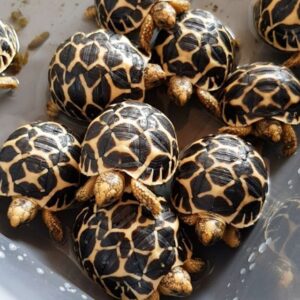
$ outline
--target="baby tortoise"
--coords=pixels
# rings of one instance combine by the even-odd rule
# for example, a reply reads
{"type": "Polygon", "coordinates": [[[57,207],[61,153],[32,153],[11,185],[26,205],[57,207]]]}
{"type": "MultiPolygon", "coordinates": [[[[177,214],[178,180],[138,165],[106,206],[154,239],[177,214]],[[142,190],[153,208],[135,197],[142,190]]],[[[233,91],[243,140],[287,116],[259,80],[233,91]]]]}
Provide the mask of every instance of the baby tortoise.
{"type": "Polygon", "coordinates": [[[190,6],[190,0],[139,0],[135,1],[127,0],[114,0],[110,1],[104,0],[95,0],[95,5],[94,10],[90,8],[88,13],[91,17],[95,17],[99,25],[103,28],[109,29],[117,33],[126,35],[132,32],[139,31],[139,45],[149,54],[151,50],[150,46],[154,31],[155,28],[168,30],[174,27],[176,23],[176,16],[189,10],[190,6]]]}
{"type": "Polygon", "coordinates": [[[140,206],[139,202],[131,194],[124,194],[122,200],[106,207],[100,208],[94,204],[83,209],[78,215],[73,228],[74,247],[76,255],[81,265],[90,277],[102,286],[106,293],[117,299],[160,300],[160,294],[181,297],[190,295],[193,289],[189,273],[199,272],[204,268],[204,261],[192,258],[192,249],[189,248],[190,244],[183,240],[179,226],[179,221],[175,214],[171,211],[163,200],[161,204],[163,208],[161,215],[156,219],[145,207],[140,206]]]}
{"type": "Polygon", "coordinates": [[[223,133],[229,133],[238,135],[242,137],[250,134],[269,139],[276,143],[283,142],[283,153],[286,157],[291,155],[297,150],[297,139],[296,134],[292,126],[300,123],[300,83],[290,70],[285,67],[280,66],[269,63],[253,63],[255,64],[245,65],[240,67],[234,72],[231,75],[224,86],[222,99],[220,103],[221,109],[222,119],[229,126],[219,129],[223,133]]]}
{"type": "Polygon", "coordinates": [[[193,225],[200,240],[205,245],[209,245],[221,238],[231,247],[237,247],[240,241],[237,229],[253,225],[259,218],[268,189],[268,177],[265,163],[261,157],[250,144],[246,143],[238,137],[226,134],[205,137],[193,143],[180,153],[180,158],[178,170],[176,174],[174,193],[172,199],[173,204],[183,221],[190,225],[193,225]]]}
{"type": "Polygon", "coordinates": [[[43,221],[48,228],[50,233],[56,241],[63,241],[63,231],[61,227],[61,223],[53,213],[68,208],[74,200],[76,191],[79,185],[80,173],[79,167],[80,151],[80,145],[73,135],[67,132],[65,128],[58,124],[53,122],[37,122],[31,124],[25,125],[19,128],[8,137],[0,152],[0,195],[8,197],[12,200],[8,210],[8,216],[11,226],[16,227],[23,223],[31,221],[36,215],[39,210],[42,210],[43,221]]]}
{"type": "Polygon", "coordinates": [[[130,187],[135,197],[156,215],[160,213],[159,197],[149,190],[147,186],[158,186],[168,182],[172,177],[177,167],[178,151],[178,145],[175,130],[169,119],[160,111],[147,104],[131,101],[127,101],[110,106],[97,118],[91,123],[87,131],[83,142],[80,162],[81,172],[91,178],[79,190],[76,197],[78,201],[88,201],[94,194],[98,206],[104,206],[121,198],[126,187],[130,187]]]}
{"type": "Polygon", "coordinates": [[[228,74],[233,70],[237,42],[229,30],[217,19],[209,12],[199,9],[194,9],[180,16],[174,28],[170,31],[161,31],[158,36],[155,47],[155,51],[159,58],[161,66],[170,79],[169,84],[168,94],[178,105],[183,106],[191,97],[194,91],[194,86],[197,95],[201,103],[216,114],[219,115],[219,110],[217,105],[217,101],[209,92],[218,91],[227,78],[228,74]]]}
{"type": "Polygon", "coordinates": [[[285,66],[289,67],[298,66],[300,65],[300,3],[298,0],[290,0],[286,1],[278,0],[257,0],[254,9],[254,13],[255,25],[258,32],[262,39],[270,45],[279,50],[286,52],[295,53],[285,62],[285,66]]]}
{"type": "Polygon", "coordinates": [[[14,58],[19,51],[20,46],[18,38],[14,28],[10,25],[3,23],[0,19],[0,89],[13,89],[18,87],[19,81],[15,77],[3,75],[3,73],[11,64],[14,58]]]}
{"type": "Polygon", "coordinates": [[[165,79],[165,75],[160,66],[153,64],[148,64],[148,58],[135,48],[126,37],[107,30],[99,30],[94,32],[86,34],[81,32],[75,34],[59,46],[50,64],[48,75],[51,98],[48,104],[48,115],[54,119],[61,110],[72,118],[90,122],[102,112],[108,104],[129,100],[144,101],[145,91],[159,84],[165,79]]]}

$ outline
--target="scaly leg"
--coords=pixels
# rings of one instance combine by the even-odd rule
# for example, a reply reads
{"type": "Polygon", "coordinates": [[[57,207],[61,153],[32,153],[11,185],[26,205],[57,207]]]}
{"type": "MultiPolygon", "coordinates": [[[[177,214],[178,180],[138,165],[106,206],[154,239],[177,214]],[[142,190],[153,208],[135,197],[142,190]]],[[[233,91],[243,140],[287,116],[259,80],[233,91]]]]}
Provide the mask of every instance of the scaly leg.
{"type": "Polygon", "coordinates": [[[287,124],[282,124],[282,141],[284,145],[283,150],[283,155],[286,156],[290,156],[295,153],[295,152],[297,149],[297,137],[293,127],[291,125],[287,124]]]}
{"type": "Polygon", "coordinates": [[[55,119],[58,115],[60,111],[60,110],[57,104],[55,104],[53,100],[49,100],[47,103],[47,114],[48,116],[51,120],[55,119]]]}
{"type": "Polygon", "coordinates": [[[244,137],[247,136],[252,133],[252,126],[238,127],[224,126],[218,130],[220,134],[221,133],[224,133],[236,135],[240,137],[244,137]]]}
{"type": "Polygon", "coordinates": [[[283,65],[286,67],[290,68],[297,67],[300,65],[300,52],[296,52],[298,53],[293,54],[289,59],[285,61],[283,65]]]}
{"type": "Polygon", "coordinates": [[[190,258],[192,259],[188,259],[184,262],[183,267],[188,273],[197,273],[201,271],[205,268],[205,262],[203,260],[199,259],[194,259],[190,258]]]}
{"type": "Polygon", "coordinates": [[[198,88],[197,90],[197,94],[198,98],[204,107],[218,117],[222,116],[221,115],[219,104],[219,103],[215,97],[209,92],[201,89],[202,88],[198,88]]]}
{"type": "Polygon", "coordinates": [[[18,78],[7,76],[0,76],[0,89],[14,89],[18,87],[19,83],[20,82],[16,79],[18,78]]]}
{"type": "Polygon", "coordinates": [[[93,197],[94,195],[94,189],[97,178],[97,176],[96,176],[89,178],[85,184],[80,188],[78,190],[75,197],[77,201],[82,202],[87,201],[93,197]]]}
{"type": "Polygon", "coordinates": [[[229,246],[233,248],[235,248],[239,246],[240,244],[240,234],[239,230],[228,224],[225,230],[224,234],[222,238],[225,243],[229,246]]]}
{"type": "Polygon", "coordinates": [[[192,84],[188,78],[186,77],[181,77],[175,76],[170,79],[169,83],[168,94],[170,98],[174,100],[176,104],[180,106],[184,106],[191,97],[193,93],[193,88],[192,84]]]}
{"type": "Polygon", "coordinates": [[[84,17],[89,20],[92,20],[96,18],[97,14],[97,9],[95,5],[90,5],[92,6],[87,7],[84,13],[84,17]]]}
{"type": "Polygon", "coordinates": [[[145,19],[141,27],[139,35],[140,44],[142,48],[149,56],[151,53],[151,42],[154,31],[155,26],[154,23],[152,16],[149,14],[148,14],[145,19]]]}
{"type": "Polygon", "coordinates": [[[146,300],[160,300],[160,295],[158,291],[157,290],[153,292],[146,300]]]}
{"type": "Polygon", "coordinates": [[[168,2],[175,10],[177,14],[181,14],[189,10],[191,5],[189,0],[169,0],[169,2],[168,2]]]}
{"type": "Polygon", "coordinates": [[[44,209],[42,212],[42,217],[44,222],[48,229],[50,234],[54,239],[54,240],[58,242],[62,242],[64,237],[64,235],[61,223],[59,220],[51,211],[47,210],[44,209]]]}
{"type": "Polygon", "coordinates": [[[39,208],[35,201],[29,199],[19,198],[14,198],[10,204],[9,206],[7,215],[9,220],[12,227],[16,227],[23,223],[29,222],[29,221],[33,220],[37,213],[39,208]]]}
{"type": "Polygon", "coordinates": [[[162,209],[160,202],[160,198],[158,197],[151,191],[148,188],[138,181],[132,178],[131,182],[131,186],[132,192],[136,199],[140,201],[143,204],[151,211],[154,216],[159,215],[162,209]]]}

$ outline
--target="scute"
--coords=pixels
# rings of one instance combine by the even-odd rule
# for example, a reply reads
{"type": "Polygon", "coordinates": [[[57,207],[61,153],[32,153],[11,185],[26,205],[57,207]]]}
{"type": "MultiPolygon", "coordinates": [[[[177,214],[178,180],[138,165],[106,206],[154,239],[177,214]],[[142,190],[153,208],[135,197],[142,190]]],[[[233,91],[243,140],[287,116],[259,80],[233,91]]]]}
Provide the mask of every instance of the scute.
{"type": "Polygon", "coordinates": [[[167,274],[173,267],[180,266],[188,256],[186,246],[183,241],[179,243],[179,227],[179,220],[163,201],[163,213],[156,219],[134,199],[132,195],[124,194],[123,199],[105,208],[99,208],[92,202],[80,212],[75,222],[73,232],[75,251],[80,263],[90,276],[102,286],[109,295],[119,299],[145,299],[156,290],[163,276],[167,274]],[[133,223],[128,211],[135,216],[133,223]],[[125,223],[124,227],[119,225],[121,219],[125,223]],[[101,231],[101,236],[96,236],[97,231],[101,231]],[[114,243],[117,235],[119,243],[114,243]],[[125,220],[129,218],[129,223],[125,220]],[[139,220],[144,220],[139,224],[139,220]]]}
{"type": "Polygon", "coordinates": [[[0,195],[9,197],[18,196],[29,197],[37,201],[38,205],[54,211],[64,209],[72,203],[77,188],[79,183],[80,173],[79,169],[80,147],[79,142],[60,125],[53,122],[38,122],[22,126],[10,135],[0,151],[0,172],[1,176],[0,187],[0,195]]]}
{"type": "Polygon", "coordinates": [[[178,152],[178,145],[175,130],[172,124],[168,118],[158,110],[147,104],[130,101],[126,101],[109,107],[97,118],[91,123],[86,133],[85,139],[82,145],[81,164],[82,173],[88,176],[94,176],[104,171],[114,169],[122,171],[148,185],[158,185],[166,182],[171,178],[175,171],[177,166],[178,152]]]}
{"type": "Polygon", "coordinates": [[[145,18],[149,13],[151,9],[158,0],[99,0],[95,0],[95,4],[97,9],[97,20],[100,26],[104,28],[109,29],[117,33],[123,34],[127,34],[137,29],[142,25],[145,18]]]}
{"type": "Polygon", "coordinates": [[[209,12],[199,9],[194,9],[180,16],[174,29],[169,32],[162,30],[159,34],[156,41],[155,50],[159,58],[164,71],[170,76],[176,75],[179,76],[185,76],[189,78],[193,84],[208,91],[213,91],[219,89],[226,79],[228,75],[233,69],[235,52],[234,38],[225,26],[209,12]]]}
{"type": "Polygon", "coordinates": [[[173,203],[178,212],[184,214],[195,214],[203,211],[212,212],[221,215],[227,223],[240,228],[246,227],[252,225],[258,219],[268,188],[268,179],[265,165],[263,160],[250,144],[245,143],[243,140],[235,136],[226,134],[212,135],[197,141],[182,151],[178,169],[176,176],[173,197],[173,203]],[[200,156],[208,157],[214,162],[211,164],[205,164],[205,159],[199,159],[200,156]],[[187,168],[191,166],[192,173],[187,168]],[[215,145],[210,149],[210,144],[215,145]]]}
{"type": "Polygon", "coordinates": [[[269,44],[279,50],[291,52],[300,51],[300,33],[299,29],[300,25],[300,4],[298,0],[290,0],[286,1],[278,0],[267,1],[261,0],[257,0],[254,10],[254,19],[255,25],[260,36],[269,44]]]}
{"type": "Polygon", "coordinates": [[[124,36],[119,35],[107,30],[102,29],[91,33],[86,34],[81,32],[75,34],[59,46],[49,66],[48,77],[51,99],[60,109],[68,115],[74,118],[86,121],[91,121],[103,111],[109,104],[129,100],[143,101],[145,92],[144,77],[144,70],[147,62],[147,58],[133,46],[129,40],[124,36]]]}
{"type": "Polygon", "coordinates": [[[277,120],[287,124],[291,124],[295,125],[300,123],[300,83],[290,70],[282,66],[278,66],[270,63],[254,63],[256,64],[245,65],[240,67],[234,72],[233,72],[224,86],[221,104],[222,117],[225,123],[231,126],[243,126],[250,125],[262,119],[268,118],[277,120]],[[230,80],[233,76],[234,80],[230,80]]]}

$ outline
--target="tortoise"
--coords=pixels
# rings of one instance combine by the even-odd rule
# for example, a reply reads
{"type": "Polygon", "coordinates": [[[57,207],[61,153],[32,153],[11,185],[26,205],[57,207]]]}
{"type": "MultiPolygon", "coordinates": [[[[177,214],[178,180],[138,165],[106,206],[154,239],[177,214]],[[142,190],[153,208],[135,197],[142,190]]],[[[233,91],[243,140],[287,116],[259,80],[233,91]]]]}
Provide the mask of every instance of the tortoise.
{"type": "Polygon", "coordinates": [[[203,261],[192,257],[192,249],[188,248],[189,244],[185,243],[182,237],[177,216],[172,212],[166,202],[162,200],[163,211],[157,219],[144,207],[140,206],[138,201],[130,194],[125,193],[120,201],[101,208],[92,203],[81,211],[77,217],[73,229],[74,249],[79,262],[90,278],[100,284],[107,294],[118,299],[136,299],[159,300],[160,294],[172,296],[187,296],[193,291],[189,273],[201,271],[205,265],[203,261]]]}
{"type": "Polygon", "coordinates": [[[2,75],[3,73],[10,65],[18,52],[20,47],[18,37],[14,29],[11,25],[6,24],[0,20],[0,89],[13,89],[19,86],[19,82],[15,77],[2,75]]]}
{"type": "Polygon", "coordinates": [[[221,128],[220,132],[236,134],[240,136],[246,136],[250,134],[260,137],[266,138],[278,143],[283,142],[283,154],[286,156],[292,155],[297,149],[297,137],[292,126],[300,123],[300,83],[290,70],[283,66],[275,65],[271,63],[255,63],[241,66],[234,72],[231,75],[224,86],[223,93],[220,104],[223,121],[229,126],[221,128]]]}
{"type": "Polygon", "coordinates": [[[226,27],[212,13],[199,9],[194,9],[180,16],[175,26],[172,31],[160,31],[155,44],[154,50],[166,75],[170,78],[169,83],[168,94],[178,105],[183,106],[190,99],[193,93],[193,85],[200,101],[205,107],[219,115],[218,102],[211,94],[211,92],[218,91],[225,81],[229,73],[233,70],[235,63],[235,55],[238,44],[230,30],[226,27]]]}
{"type": "Polygon", "coordinates": [[[36,216],[38,211],[41,210],[43,219],[50,233],[56,241],[63,241],[63,231],[59,220],[54,214],[54,212],[63,210],[69,207],[73,202],[76,191],[79,185],[80,173],[79,167],[80,151],[80,144],[72,134],[68,133],[66,129],[60,124],[52,122],[34,122],[20,127],[11,134],[2,147],[0,154],[0,195],[11,198],[11,202],[8,209],[8,217],[12,227],[16,227],[23,223],[31,221],[36,216]]]}
{"type": "Polygon", "coordinates": [[[268,189],[268,176],[265,164],[262,158],[251,145],[236,136],[227,134],[219,134],[205,137],[196,141],[184,149],[181,153],[173,191],[172,202],[180,217],[186,224],[195,226],[196,233],[202,243],[207,246],[212,244],[221,238],[231,247],[237,247],[240,243],[238,229],[252,226],[258,219],[263,206],[268,189]]]}
{"type": "Polygon", "coordinates": [[[52,59],[49,67],[48,78],[51,97],[47,108],[49,117],[55,118],[61,110],[69,116],[79,120],[90,122],[102,112],[105,107],[112,103],[117,103],[126,100],[144,101],[145,90],[153,87],[159,84],[166,77],[160,66],[155,64],[148,64],[148,58],[135,48],[126,37],[112,32],[108,30],[98,30],[87,34],[81,32],[77,32],[58,47],[52,59]]]}
{"type": "Polygon", "coordinates": [[[127,35],[133,33],[139,33],[138,41],[142,49],[149,53],[151,52],[151,42],[155,28],[170,30],[176,23],[176,16],[188,11],[190,7],[190,0],[139,0],[135,1],[125,0],[114,1],[99,0],[95,0],[95,5],[87,9],[86,14],[90,19],[96,17],[97,22],[100,27],[108,29],[120,34],[127,35]]]}
{"type": "Polygon", "coordinates": [[[154,215],[158,215],[161,209],[158,198],[148,187],[161,185],[170,181],[177,167],[179,150],[175,130],[170,120],[161,112],[148,104],[131,101],[126,101],[109,106],[99,117],[92,121],[87,130],[82,146],[80,162],[81,172],[90,178],[78,191],[76,197],[77,201],[88,201],[94,194],[98,206],[107,205],[119,199],[126,188],[131,189],[135,197],[152,211],[154,215]]]}
{"type": "Polygon", "coordinates": [[[300,200],[296,198],[288,199],[278,205],[270,217],[266,221],[265,232],[265,239],[272,242],[267,244],[276,256],[273,262],[273,267],[279,276],[279,282],[281,286],[287,288],[292,283],[295,278],[295,271],[299,272],[300,261],[299,258],[299,245],[297,242],[300,236],[300,200]]]}
{"type": "Polygon", "coordinates": [[[265,42],[277,49],[284,52],[293,53],[293,55],[285,62],[285,66],[289,67],[298,66],[300,65],[300,17],[299,13],[300,9],[300,2],[297,0],[284,1],[280,0],[271,0],[267,1],[261,0],[257,0],[254,7],[254,22],[258,33],[265,42]]]}

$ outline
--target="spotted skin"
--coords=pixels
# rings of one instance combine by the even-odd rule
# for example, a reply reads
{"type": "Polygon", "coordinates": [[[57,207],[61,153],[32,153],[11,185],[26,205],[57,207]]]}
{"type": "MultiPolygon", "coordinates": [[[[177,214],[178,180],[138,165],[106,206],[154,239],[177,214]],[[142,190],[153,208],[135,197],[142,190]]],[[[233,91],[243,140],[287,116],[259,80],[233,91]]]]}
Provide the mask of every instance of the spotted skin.
{"type": "Polygon", "coordinates": [[[253,225],[258,220],[268,189],[268,177],[266,167],[264,161],[251,145],[246,143],[241,139],[235,136],[226,134],[221,134],[214,136],[209,136],[201,139],[186,148],[180,155],[180,160],[178,170],[176,175],[174,192],[173,197],[173,203],[178,212],[184,216],[205,212],[216,214],[220,217],[227,223],[237,228],[241,228],[253,225]]]}
{"type": "Polygon", "coordinates": [[[147,299],[152,293],[156,291],[161,280],[171,269],[183,265],[183,261],[190,255],[179,241],[180,232],[178,217],[164,204],[164,209],[159,218],[155,218],[129,194],[124,194],[122,200],[108,207],[99,209],[96,205],[91,205],[83,209],[76,219],[73,230],[74,246],[75,252],[81,265],[90,277],[101,285],[110,296],[119,299],[147,299]]]}
{"type": "Polygon", "coordinates": [[[62,111],[73,118],[85,121],[91,121],[96,117],[110,104],[127,100],[144,101],[145,92],[144,71],[148,60],[131,43],[126,37],[114,33],[106,30],[100,30],[87,34],[80,32],[75,34],[59,46],[50,64],[48,75],[49,85],[51,96],[51,100],[62,111]]]}
{"type": "Polygon", "coordinates": [[[176,75],[180,77],[186,77],[191,81],[194,86],[210,91],[218,90],[222,85],[233,68],[234,63],[235,51],[234,38],[225,26],[209,12],[199,9],[195,9],[179,16],[177,23],[173,29],[167,32],[163,30],[160,32],[156,41],[155,50],[159,58],[164,71],[171,77],[176,75]]]}
{"type": "Polygon", "coordinates": [[[79,168],[80,148],[79,142],[60,125],[53,122],[37,122],[31,124],[25,125],[19,128],[8,137],[0,152],[0,195],[9,197],[18,198],[27,197],[36,202],[39,208],[44,208],[51,211],[57,211],[62,210],[70,206],[73,202],[76,190],[79,184],[80,172],[79,168]]]}
{"type": "Polygon", "coordinates": [[[256,63],[245,65],[238,68],[228,79],[224,87],[222,99],[220,103],[223,121],[228,125],[237,127],[250,125],[264,119],[270,119],[277,120],[286,124],[296,125],[300,123],[300,83],[290,70],[284,67],[275,65],[270,63],[256,63]]]}
{"type": "Polygon", "coordinates": [[[118,170],[126,173],[131,177],[147,185],[160,185],[170,180],[176,170],[178,154],[178,145],[175,130],[169,119],[162,113],[148,104],[131,101],[126,101],[109,107],[97,118],[91,123],[88,129],[82,146],[81,159],[80,164],[82,173],[88,176],[95,176],[102,172],[113,170],[118,170]]]}
{"type": "Polygon", "coordinates": [[[8,25],[4,23],[0,20],[0,74],[7,69],[8,66],[12,63],[13,59],[19,50],[20,47],[18,38],[16,33],[12,26],[8,25]]]}
{"type": "Polygon", "coordinates": [[[255,5],[254,13],[255,25],[260,36],[269,44],[275,48],[282,51],[293,52],[300,52],[300,2],[297,0],[258,0],[255,5]]]}

